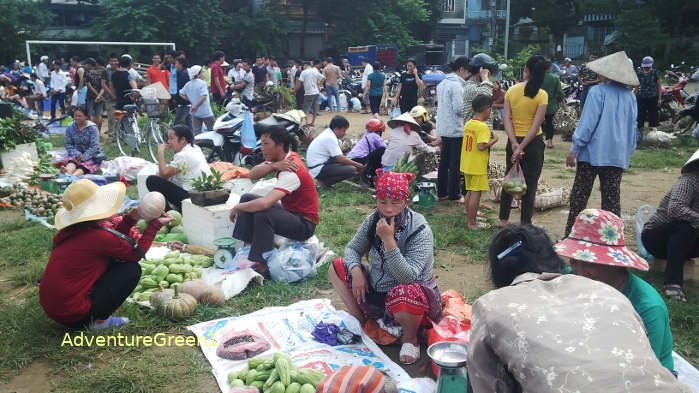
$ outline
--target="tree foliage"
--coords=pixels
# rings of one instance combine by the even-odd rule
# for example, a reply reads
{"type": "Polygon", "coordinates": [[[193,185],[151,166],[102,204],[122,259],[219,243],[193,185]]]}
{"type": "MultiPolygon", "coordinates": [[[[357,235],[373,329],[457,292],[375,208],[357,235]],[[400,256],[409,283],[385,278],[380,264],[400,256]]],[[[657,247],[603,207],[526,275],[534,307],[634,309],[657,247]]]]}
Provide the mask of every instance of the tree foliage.
{"type": "Polygon", "coordinates": [[[99,38],[123,41],[161,41],[174,42],[178,48],[184,50],[189,58],[199,61],[209,58],[213,51],[221,49],[229,53],[244,56],[249,56],[255,53],[280,53],[285,40],[285,21],[275,16],[275,5],[253,13],[248,5],[230,4],[216,0],[148,0],[102,0],[102,15],[93,22],[93,30],[99,38]]]}
{"type": "Polygon", "coordinates": [[[48,11],[45,3],[32,0],[0,0],[0,49],[0,62],[6,64],[18,58],[22,58],[24,40],[35,39],[37,34],[42,30],[47,27],[51,19],[52,14],[48,11]]]}
{"type": "Polygon", "coordinates": [[[652,54],[657,57],[662,53],[661,51],[669,36],[662,29],[658,19],[642,8],[630,8],[622,11],[616,21],[615,26],[619,34],[614,44],[617,48],[625,50],[630,57],[642,57],[647,54],[652,54]]]}
{"type": "Polygon", "coordinates": [[[351,2],[338,2],[332,7],[323,7],[319,10],[321,15],[332,27],[330,34],[329,41],[336,49],[343,51],[350,46],[380,43],[394,43],[401,49],[420,43],[411,30],[411,26],[429,23],[431,14],[430,6],[425,0],[359,0],[351,2]]]}

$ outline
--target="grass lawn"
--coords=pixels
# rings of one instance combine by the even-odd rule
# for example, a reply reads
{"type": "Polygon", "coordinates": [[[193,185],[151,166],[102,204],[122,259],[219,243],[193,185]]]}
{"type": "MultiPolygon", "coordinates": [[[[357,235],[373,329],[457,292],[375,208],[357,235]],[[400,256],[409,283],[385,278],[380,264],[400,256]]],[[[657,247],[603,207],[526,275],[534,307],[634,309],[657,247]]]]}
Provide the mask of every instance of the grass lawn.
{"type": "MultiPolygon", "coordinates": [[[[23,216],[15,211],[1,211],[0,216],[0,232],[5,240],[0,245],[0,329],[7,339],[0,341],[0,351],[6,355],[0,360],[0,386],[14,376],[32,369],[31,365],[38,363],[45,365],[49,373],[34,377],[48,379],[45,391],[72,392],[204,392],[219,391],[210,372],[210,366],[198,348],[149,348],[81,347],[61,346],[66,330],[46,317],[38,301],[38,284],[52,247],[53,232],[37,224],[25,222],[23,216]]],[[[199,304],[194,315],[179,322],[165,320],[151,312],[133,304],[126,304],[115,314],[130,317],[131,323],[118,331],[125,335],[152,335],[159,332],[187,335],[186,326],[201,321],[245,314],[267,306],[287,305],[299,300],[325,296],[330,288],[325,265],[314,279],[293,285],[265,281],[263,285],[254,284],[219,308],[199,304]]],[[[321,222],[316,232],[323,242],[340,255],[362,221],[374,208],[375,204],[370,192],[341,183],[334,191],[319,191],[321,222]]],[[[495,230],[475,232],[467,229],[461,205],[439,205],[427,210],[416,209],[425,214],[434,232],[437,257],[445,254],[456,255],[458,264],[473,264],[484,271],[489,240],[495,230]]],[[[668,302],[676,351],[699,367],[699,291],[690,287],[687,291],[690,304],[668,302]]],[[[646,171],[681,165],[692,148],[673,145],[672,149],[643,148],[632,157],[633,170],[646,171]]],[[[435,263],[435,272],[444,279],[472,286],[474,278],[469,276],[449,277],[456,267],[441,263],[435,263]]],[[[658,289],[662,288],[662,275],[653,272],[641,275],[658,289]]],[[[565,153],[547,156],[547,165],[560,165],[565,159],[565,153]]],[[[489,220],[494,223],[496,218],[495,212],[489,214],[489,220]]],[[[62,145],[60,138],[54,138],[55,145],[62,145]]]]}

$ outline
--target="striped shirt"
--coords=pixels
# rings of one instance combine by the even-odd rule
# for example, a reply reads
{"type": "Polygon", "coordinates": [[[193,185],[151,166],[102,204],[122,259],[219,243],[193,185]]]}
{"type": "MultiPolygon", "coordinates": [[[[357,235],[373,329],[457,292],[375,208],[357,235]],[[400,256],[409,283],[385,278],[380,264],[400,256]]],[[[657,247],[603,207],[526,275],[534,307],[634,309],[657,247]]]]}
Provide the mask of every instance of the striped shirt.
{"type": "Polygon", "coordinates": [[[475,97],[481,94],[492,97],[493,85],[490,81],[476,82],[472,80],[467,80],[464,87],[464,93],[462,109],[462,117],[465,123],[473,117],[472,101],[475,97]]]}
{"type": "Polygon", "coordinates": [[[645,230],[653,229],[657,227],[679,221],[686,221],[690,223],[695,230],[699,230],[699,174],[695,173],[685,173],[680,176],[671,189],[664,197],[655,213],[644,226],[645,230]]]}
{"type": "Polygon", "coordinates": [[[343,366],[331,375],[324,379],[317,388],[316,393],[385,393],[394,392],[395,388],[393,384],[388,381],[388,377],[383,375],[380,371],[373,367],[369,366],[343,366]],[[393,385],[390,387],[386,385],[393,385]]]}

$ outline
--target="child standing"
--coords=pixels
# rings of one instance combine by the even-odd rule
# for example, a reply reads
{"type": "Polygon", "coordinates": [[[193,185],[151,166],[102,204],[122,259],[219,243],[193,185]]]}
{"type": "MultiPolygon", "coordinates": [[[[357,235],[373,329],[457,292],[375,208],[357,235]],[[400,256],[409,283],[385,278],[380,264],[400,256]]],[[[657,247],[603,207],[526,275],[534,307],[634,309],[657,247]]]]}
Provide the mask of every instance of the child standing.
{"type": "Polygon", "coordinates": [[[486,191],[490,188],[487,173],[489,154],[489,148],[497,142],[498,138],[490,130],[486,122],[490,118],[492,103],[492,99],[486,95],[478,95],[472,100],[473,118],[465,124],[460,168],[464,174],[467,194],[465,200],[465,209],[469,229],[487,228],[487,223],[477,223],[477,213],[480,201],[481,191],[486,191]]]}

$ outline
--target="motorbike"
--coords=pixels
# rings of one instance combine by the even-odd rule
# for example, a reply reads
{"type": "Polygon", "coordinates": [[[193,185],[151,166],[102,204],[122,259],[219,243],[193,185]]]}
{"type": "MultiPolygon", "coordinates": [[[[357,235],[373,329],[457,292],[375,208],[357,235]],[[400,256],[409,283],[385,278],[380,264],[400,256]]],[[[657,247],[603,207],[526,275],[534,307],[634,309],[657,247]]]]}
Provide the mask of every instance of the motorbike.
{"type": "Polygon", "coordinates": [[[563,91],[565,96],[566,104],[571,107],[575,108],[578,117],[580,117],[582,110],[581,104],[580,100],[582,92],[582,86],[579,81],[575,78],[571,78],[565,79],[564,84],[563,91]]]}
{"type": "Polygon", "coordinates": [[[674,133],[681,135],[693,131],[696,127],[699,120],[699,109],[696,105],[688,105],[678,113],[673,122],[675,126],[676,132],[674,133]]]}
{"type": "Polygon", "coordinates": [[[259,139],[265,127],[273,125],[280,125],[284,127],[296,138],[305,138],[305,134],[301,127],[303,116],[298,114],[299,111],[291,111],[281,114],[275,114],[254,124],[256,139],[256,146],[251,149],[247,149],[242,145],[241,130],[245,114],[250,108],[238,99],[234,97],[226,106],[226,112],[216,119],[213,130],[195,135],[195,143],[203,150],[208,162],[222,161],[231,163],[236,166],[257,165],[263,161],[259,139]]]}

